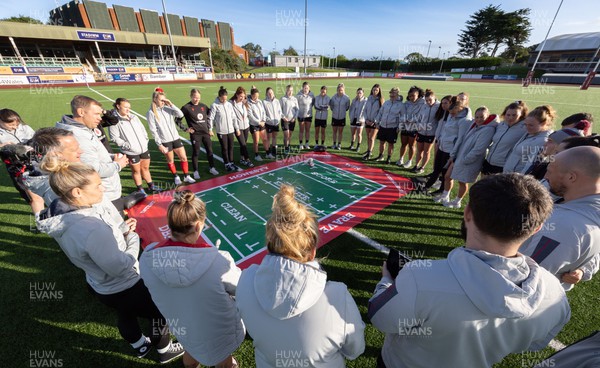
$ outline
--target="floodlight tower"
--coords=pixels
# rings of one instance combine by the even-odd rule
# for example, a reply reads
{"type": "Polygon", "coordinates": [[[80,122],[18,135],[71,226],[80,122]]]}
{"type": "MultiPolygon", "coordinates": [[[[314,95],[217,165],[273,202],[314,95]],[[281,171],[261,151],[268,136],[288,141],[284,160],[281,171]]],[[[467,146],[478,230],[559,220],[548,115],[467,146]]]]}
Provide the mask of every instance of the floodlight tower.
{"type": "Polygon", "coordinates": [[[163,10],[164,14],[164,18],[169,38],[171,46],[174,63],[177,72],[177,62],[174,45],[171,32],[166,9],[165,2],[166,1],[162,0],[163,10]]]}

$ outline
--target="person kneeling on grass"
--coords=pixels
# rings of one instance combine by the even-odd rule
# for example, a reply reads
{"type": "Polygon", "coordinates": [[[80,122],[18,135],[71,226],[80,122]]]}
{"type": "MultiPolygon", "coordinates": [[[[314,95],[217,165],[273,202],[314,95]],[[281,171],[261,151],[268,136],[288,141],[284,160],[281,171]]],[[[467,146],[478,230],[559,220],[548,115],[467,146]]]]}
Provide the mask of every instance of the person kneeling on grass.
{"type": "Polygon", "coordinates": [[[556,278],[530,258],[518,252],[520,245],[542,225],[552,212],[552,200],[544,187],[532,177],[518,174],[501,174],[487,177],[474,184],[470,192],[470,201],[464,211],[463,228],[466,233],[465,245],[451,251],[446,260],[409,261],[393,280],[384,262],[382,276],[369,303],[368,314],[373,326],[387,334],[378,361],[378,367],[490,367],[510,353],[543,349],[570,319],[570,307],[564,291],[556,278]]]}
{"type": "Polygon", "coordinates": [[[237,363],[231,354],[240,346],[245,337],[245,327],[236,308],[234,299],[238,282],[241,272],[228,252],[223,252],[199,239],[206,219],[206,207],[204,202],[197,198],[193,192],[186,190],[174,193],[173,200],[167,210],[168,225],[171,231],[171,237],[163,242],[149,245],[140,258],[140,269],[142,277],[159,309],[166,317],[172,332],[185,348],[187,353],[184,359],[184,367],[197,367],[198,363],[219,368],[237,367],[237,363]]]}
{"type": "Polygon", "coordinates": [[[365,349],[364,324],[354,300],[343,283],[327,281],[327,275],[315,259],[319,232],[316,218],[305,206],[296,200],[294,186],[282,185],[273,202],[273,212],[266,225],[267,254],[260,265],[253,265],[243,271],[238,285],[236,298],[237,306],[253,340],[255,351],[256,366],[260,368],[289,366],[345,368],[345,359],[356,359],[365,349]]]}
{"type": "Polygon", "coordinates": [[[37,220],[38,228],[55,239],[65,254],[74,265],[84,271],[90,291],[104,304],[116,310],[118,317],[118,328],[121,335],[135,350],[139,358],[145,357],[153,346],[157,348],[160,363],[166,363],[184,354],[181,344],[171,342],[169,332],[165,320],[155,305],[138,271],[139,236],[135,233],[136,223],[134,219],[123,221],[114,206],[101,206],[104,190],[100,175],[90,166],[82,163],[62,161],[53,156],[47,156],[42,162],[41,169],[50,173],[49,181],[52,190],[60,197],[53,201],[48,209],[42,212],[37,220]],[[152,328],[152,338],[148,338],[142,333],[137,318],[142,317],[150,321],[152,328]]]}

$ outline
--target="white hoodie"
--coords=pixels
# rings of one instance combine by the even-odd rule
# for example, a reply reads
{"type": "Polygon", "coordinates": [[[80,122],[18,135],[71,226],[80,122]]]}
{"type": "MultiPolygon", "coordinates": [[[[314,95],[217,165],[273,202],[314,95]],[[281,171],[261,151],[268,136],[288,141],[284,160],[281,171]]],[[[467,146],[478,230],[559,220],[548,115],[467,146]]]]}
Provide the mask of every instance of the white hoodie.
{"type": "Polygon", "coordinates": [[[243,271],[237,289],[236,302],[249,333],[253,338],[257,368],[291,366],[336,368],[345,366],[345,358],[354,359],[363,353],[365,347],[364,334],[364,324],[354,301],[343,283],[327,281],[327,275],[316,262],[300,263],[281,256],[269,254],[265,257],[260,265],[253,265],[243,271]]]}
{"type": "Polygon", "coordinates": [[[385,277],[378,283],[376,292],[369,304],[369,316],[374,327],[387,334],[381,353],[387,367],[490,367],[510,353],[543,349],[570,319],[570,308],[564,291],[556,278],[530,258],[522,255],[509,258],[486,252],[459,247],[451,251],[445,260],[418,260],[406,264],[394,281],[385,277]]]}
{"type": "MultiPolygon", "coordinates": [[[[583,273],[582,281],[589,281],[598,270],[600,251],[600,194],[594,194],[559,204],[555,204],[552,214],[537,233],[523,243],[520,249],[522,253],[530,256],[546,269],[560,279],[563,273],[581,269],[583,273]]],[[[566,291],[573,288],[574,284],[562,283],[566,291]]]]}
{"type": "Polygon", "coordinates": [[[149,245],[140,257],[140,273],[157,307],[166,319],[171,331],[193,357],[204,365],[213,366],[222,361],[234,352],[241,344],[245,337],[245,329],[235,305],[234,297],[241,271],[235,264],[229,253],[220,251],[216,248],[206,244],[196,245],[188,245],[168,240],[169,245],[158,247],[156,243],[149,245]]]}

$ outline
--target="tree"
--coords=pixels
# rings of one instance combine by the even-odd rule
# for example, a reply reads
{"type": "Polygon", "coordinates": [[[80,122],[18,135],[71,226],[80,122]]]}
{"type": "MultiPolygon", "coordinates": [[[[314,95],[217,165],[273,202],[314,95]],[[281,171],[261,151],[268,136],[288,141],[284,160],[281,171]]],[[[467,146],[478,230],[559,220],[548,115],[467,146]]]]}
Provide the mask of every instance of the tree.
{"type": "Polygon", "coordinates": [[[520,9],[513,12],[505,13],[503,12],[491,20],[490,25],[490,29],[492,36],[492,40],[490,44],[491,52],[491,56],[495,56],[496,53],[501,45],[504,44],[511,48],[522,47],[529,37],[531,30],[531,25],[528,17],[531,9],[526,8],[524,9],[520,9]]]}
{"type": "Polygon", "coordinates": [[[424,59],[423,55],[418,52],[412,52],[405,57],[404,60],[409,63],[416,62],[424,60],[424,59]]]}
{"type": "Polygon", "coordinates": [[[8,18],[0,19],[0,21],[16,22],[20,23],[39,24],[43,24],[43,22],[37,19],[36,19],[26,16],[20,14],[17,16],[13,16],[8,18]]]}
{"type": "Polygon", "coordinates": [[[297,51],[290,45],[288,48],[283,50],[283,55],[292,56],[297,56],[299,55],[297,51]]]}
{"type": "Polygon", "coordinates": [[[262,57],[263,55],[262,51],[262,47],[260,45],[251,43],[248,43],[240,47],[247,51],[250,59],[262,57]]]}
{"type": "Polygon", "coordinates": [[[237,72],[245,70],[246,68],[244,61],[231,50],[226,50],[219,48],[211,48],[214,70],[215,73],[226,73],[237,72]]]}
{"type": "Polygon", "coordinates": [[[458,42],[459,50],[459,54],[473,58],[477,57],[479,53],[485,49],[492,39],[491,26],[492,19],[502,15],[502,11],[496,6],[488,5],[487,7],[476,11],[466,23],[466,29],[461,31],[458,42]]]}
{"type": "Polygon", "coordinates": [[[511,12],[506,12],[501,9],[499,5],[488,5],[488,6],[475,12],[466,23],[466,29],[461,31],[458,42],[459,50],[459,54],[473,58],[480,56],[488,52],[493,58],[502,45],[513,47],[523,46],[529,37],[531,30],[531,25],[528,17],[530,12],[528,8],[521,9],[511,12]]]}

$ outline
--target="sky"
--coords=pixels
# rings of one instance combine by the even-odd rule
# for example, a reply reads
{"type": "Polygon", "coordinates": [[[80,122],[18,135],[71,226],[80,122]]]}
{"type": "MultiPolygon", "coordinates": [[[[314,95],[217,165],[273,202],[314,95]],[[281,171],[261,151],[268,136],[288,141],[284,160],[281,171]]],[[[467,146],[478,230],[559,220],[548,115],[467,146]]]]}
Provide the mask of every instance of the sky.
{"type": "MultiPolygon", "coordinates": [[[[527,46],[543,42],[561,0],[498,0],[481,1],[463,0],[454,2],[433,0],[420,1],[390,0],[370,1],[360,0],[306,0],[308,5],[307,18],[307,54],[333,56],[342,54],[349,58],[367,58],[400,59],[415,51],[430,57],[448,57],[457,54],[458,48],[456,41],[470,15],[489,4],[498,5],[507,12],[522,8],[531,8],[530,19],[533,28],[527,46]]],[[[165,0],[167,12],[181,16],[185,15],[205,19],[230,23],[234,30],[235,43],[240,46],[250,42],[261,45],[264,55],[275,49],[280,52],[292,45],[302,56],[304,48],[304,0],[266,1],[245,0],[241,1],[165,0]]],[[[549,36],[571,33],[600,32],[600,8],[597,0],[564,0],[549,36]]],[[[50,10],[67,2],[55,0],[3,0],[0,9],[0,19],[21,14],[46,21],[50,10]]],[[[113,4],[129,6],[137,10],[141,8],[162,12],[162,4],[160,0],[111,1],[104,1],[109,7],[113,4]]]]}

